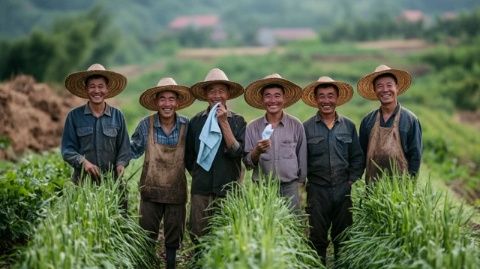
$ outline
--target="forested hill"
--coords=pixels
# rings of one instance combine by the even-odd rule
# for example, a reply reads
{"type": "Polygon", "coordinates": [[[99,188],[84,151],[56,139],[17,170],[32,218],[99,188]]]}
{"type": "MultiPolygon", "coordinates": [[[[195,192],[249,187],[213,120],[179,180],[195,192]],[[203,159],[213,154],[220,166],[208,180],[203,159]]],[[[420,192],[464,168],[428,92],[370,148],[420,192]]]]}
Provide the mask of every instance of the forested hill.
{"type": "Polygon", "coordinates": [[[7,39],[27,35],[36,27],[47,28],[55,19],[84,12],[96,6],[102,6],[107,13],[113,17],[115,25],[124,31],[140,38],[146,38],[150,35],[155,35],[167,26],[170,21],[177,16],[191,14],[215,14],[220,16],[227,30],[236,31],[244,35],[262,26],[291,27],[312,27],[317,29],[350,20],[371,19],[379,14],[397,16],[403,9],[418,9],[429,15],[435,16],[447,11],[466,11],[479,4],[474,0],[399,0],[395,1],[375,0],[339,0],[335,1],[319,0],[302,0],[298,1],[286,0],[243,0],[235,1],[213,0],[138,0],[134,1],[126,0],[72,0],[68,1],[60,0],[0,0],[0,38],[7,39]]]}

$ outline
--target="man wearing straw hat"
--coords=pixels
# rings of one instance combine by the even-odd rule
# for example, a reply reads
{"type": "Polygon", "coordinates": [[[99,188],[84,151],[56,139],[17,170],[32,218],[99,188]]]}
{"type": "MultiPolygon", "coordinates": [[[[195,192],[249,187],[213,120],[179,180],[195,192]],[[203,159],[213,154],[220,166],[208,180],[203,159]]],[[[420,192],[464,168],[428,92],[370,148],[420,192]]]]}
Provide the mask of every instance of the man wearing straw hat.
{"type": "Polygon", "coordinates": [[[153,240],[158,240],[160,222],[164,219],[164,233],[167,264],[166,268],[175,268],[176,251],[179,247],[183,236],[186,210],[185,206],[187,199],[187,185],[184,160],[186,135],[189,119],[176,113],[176,111],[187,107],[193,103],[194,99],[190,92],[188,87],[179,85],[171,77],[161,79],[155,87],[146,90],[140,97],[139,101],[142,106],[156,113],[144,118],[138,125],[132,137],[131,146],[133,158],[138,158],[145,152],[144,164],[140,181],[140,192],[141,196],[140,207],[140,226],[148,231],[153,240]]]}
{"type": "Polygon", "coordinates": [[[226,196],[226,190],[225,186],[229,183],[239,180],[241,171],[241,160],[243,153],[245,129],[246,123],[243,117],[227,109],[226,101],[237,97],[243,94],[243,88],[240,84],[230,81],[222,70],[215,68],[210,70],[203,82],[198,82],[191,87],[191,91],[195,98],[202,101],[208,102],[208,108],[200,112],[191,119],[188,130],[185,156],[186,166],[192,177],[191,194],[191,205],[189,227],[193,242],[198,243],[197,239],[207,232],[208,219],[212,212],[206,209],[218,198],[226,196]]]}
{"type": "Polygon", "coordinates": [[[302,90],[299,86],[283,78],[277,74],[273,74],[252,83],[246,88],[244,98],[249,105],[256,108],[266,110],[265,115],[248,124],[245,137],[245,153],[244,162],[247,169],[253,169],[252,177],[255,182],[266,176],[277,178],[280,182],[280,195],[289,199],[291,209],[300,212],[299,183],[304,183],[307,174],[306,143],[304,128],[299,120],[285,112],[284,108],[291,106],[301,98],[302,90]],[[264,134],[273,129],[271,135],[264,134]]]}
{"type": "Polygon", "coordinates": [[[403,94],[409,87],[411,83],[411,76],[407,71],[391,68],[385,65],[380,65],[371,73],[365,76],[358,81],[357,88],[359,94],[367,100],[378,100],[380,103],[380,108],[371,112],[364,117],[361,123],[359,133],[361,146],[366,156],[366,182],[369,183],[381,177],[381,173],[389,173],[396,172],[401,174],[405,173],[413,177],[417,177],[420,166],[422,153],[422,132],[420,123],[418,119],[412,112],[401,106],[397,99],[399,95],[403,94]]]}
{"type": "Polygon", "coordinates": [[[326,259],[326,250],[329,244],[328,235],[330,229],[334,247],[335,257],[337,258],[341,241],[340,235],[346,228],[352,224],[352,214],[350,210],[352,203],[350,196],[352,184],[362,176],[364,167],[364,157],[359,142],[355,124],[349,119],[336,113],[336,107],[343,105],[352,98],[353,90],[349,84],[340,81],[336,81],[329,77],[323,76],[316,81],[305,87],[302,98],[307,105],[317,108],[318,112],[304,123],[307,141],[308,154],[307,213],[309,214],[310,240],[325,265],[326,259]]]}
{"type": "MultiPolygon", "coordinates": [[[[64,160],[74,168],[72,179],[77,184],[87,175],[97,182],[101,181],[102,173],[113,172],[114,179],[121,176],[130,159],[130,144],[124,117],[121,111],[107,104],[104,99],[111,98],[119,94],[126,87],[127,79],[121,74],[107,70],[100,64],[93,64],[87,70],[70,74],[65,81],[65,86],[72,94],[88,100],[87,104],[73,109],[68,114],[66,119],[62,138],[61,151],[64,160]]],[[[126,195],[123,195],[123,207],[127,207],[126,195]]]]}

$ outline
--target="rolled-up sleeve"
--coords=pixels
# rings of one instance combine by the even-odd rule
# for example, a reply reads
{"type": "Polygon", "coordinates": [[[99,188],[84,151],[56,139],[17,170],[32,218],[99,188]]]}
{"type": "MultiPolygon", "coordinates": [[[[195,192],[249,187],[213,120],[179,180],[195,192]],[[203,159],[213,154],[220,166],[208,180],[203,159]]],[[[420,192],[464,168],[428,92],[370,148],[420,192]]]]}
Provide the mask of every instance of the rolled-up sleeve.
{"type": "Polygon", "coordinates": [[[235,143],[232,147],[228,148],[226,148],[226,155],[231,158],[234,158],[243,157],[244,151],[245,140],[246,122],[242,116],[236,115],[234,116],[233,116],[229,122],[231,128],[235,138],[238,143],[239,144],[235,143]]]}

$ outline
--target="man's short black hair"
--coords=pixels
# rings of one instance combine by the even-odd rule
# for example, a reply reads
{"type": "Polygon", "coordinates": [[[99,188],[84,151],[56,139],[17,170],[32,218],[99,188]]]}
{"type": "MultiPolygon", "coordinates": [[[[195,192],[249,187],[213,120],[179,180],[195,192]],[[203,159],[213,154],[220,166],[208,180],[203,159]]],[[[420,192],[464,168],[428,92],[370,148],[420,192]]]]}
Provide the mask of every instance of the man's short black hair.
{"type": "Polygon", "coordinates": [[[337,86],[337,85],[330,83],[326,83],[324,84],[319,84],[319,85],[315,87],[314,92],[314,96],[317,96],[319,88],[320,89],[322,89],[332,87],[334,88],[337,94],[338,97],[339,95],[339,90],[337,86]]]}
{"type": "Polygon", "coordinates": [[[93,79],[104,79],[107,86],[109,83],[109,79],[106,77],[102,75],[98,74],[96,74],[88,76],[85,80],[85,86],[88,86],[89,81],[93,79]]]}
{"type": "Polygon", "coordinates": [[[395,75],[391,73],[383,73],[385,74],[378,75],[378,76],[374,78],[373,83],[374,88],[377,80],[378,82],[378,78],[379,79],[383,78],[388,77],[392,78],[395,82],[397,85],[398,83],[397,79],[395,75]]]}
{"type": "Polygon", "coordinates": [[[265,90],[268,89],[273,88],[277,88],[281,89],[282,93],[285,94],[285,91],[284,86],[283,86],[279,84],[271,83],[273,84],[268,84],[264,86],[260,89],[260,94],[263,96],[265,90]]]}

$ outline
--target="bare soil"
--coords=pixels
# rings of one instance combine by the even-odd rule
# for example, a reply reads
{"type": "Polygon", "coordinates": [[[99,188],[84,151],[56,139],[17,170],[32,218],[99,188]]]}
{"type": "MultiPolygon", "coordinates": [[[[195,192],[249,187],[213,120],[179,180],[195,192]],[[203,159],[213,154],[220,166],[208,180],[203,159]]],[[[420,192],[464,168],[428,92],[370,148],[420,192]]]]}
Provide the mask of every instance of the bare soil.
{"type": "Polygon", "coordinates": [[[27,151],[40,152],[54,148],[59,146],[63,129],[64,122],[66,115],[72,108],[85,102],[85,101],[72,95],[64,89],[60,90],[52,89],[48,84],[38,83],[30,76],[20,75],[7,82],[0,84],[0,159],[13,160],[17,159],[20,155],[27,151]]]}

